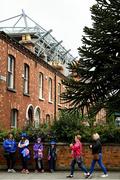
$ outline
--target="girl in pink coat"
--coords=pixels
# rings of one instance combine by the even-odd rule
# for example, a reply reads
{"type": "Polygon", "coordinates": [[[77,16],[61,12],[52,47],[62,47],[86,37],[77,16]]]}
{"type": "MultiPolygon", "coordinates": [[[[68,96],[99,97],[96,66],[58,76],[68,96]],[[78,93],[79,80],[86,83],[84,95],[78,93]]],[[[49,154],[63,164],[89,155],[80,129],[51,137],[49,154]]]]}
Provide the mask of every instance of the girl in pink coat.
{"type": "Polygon", "coordinates": [[[67,176],[67,178],[72,178],[73,177],[75,164],[77,163],[79,168],[86,174],[88,174],[88,172],[83,162],[82,153],[82,143],[80,141],[81,137],[82,136],[78,135],[76,136],[75,137],[75,143],[74,144],[70,144],[70,147],[72,151],[72,156],[73,158],[71,162],[70,175],[67,176]]]}

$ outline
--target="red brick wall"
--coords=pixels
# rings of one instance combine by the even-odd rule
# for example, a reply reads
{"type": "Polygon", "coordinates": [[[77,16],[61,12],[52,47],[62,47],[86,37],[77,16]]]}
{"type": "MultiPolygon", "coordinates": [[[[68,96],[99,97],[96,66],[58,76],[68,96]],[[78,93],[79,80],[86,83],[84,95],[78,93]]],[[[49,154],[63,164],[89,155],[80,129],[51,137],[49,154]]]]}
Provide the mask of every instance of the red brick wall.
{"type": "MultiPolygon", "coordinates": [[[[110,144],[112,145],[103,145],[103,162],[107,169],[110,170],[120,170],[120,145],[116,145],[110,144]]],[[[57,144],[57,159],[56,166],[57,170],[68,170],[70,167],[71,156],[71,152],[68,145],[64,144],[57,144]]],[[[89,148],[88,144],[84,144],[83,147],[84,155],[84,159],[86,167],[89,169],[91,162],[92,158],[91,151],[89,148]]],[[[6,162],[3,156],[3,149],[1,144],[0,149],[0,169],[2,169],[6,168],[6,162]]],[[[48,169],[47,152],[48,148],[48,144],[45,144],[44,147],[44,165],[46,170],[48,169]]],[[[35,165],[34,167],[33,153],[32,149],[33,145],[30,145],[31,153],[31,157],[29,165],[29,168],[34,169],[35,165]]],[[[16,167],[20,169],[21,167],[20,160],[18,156],[16,153],[17,159],[16,167]]],[[[98,169],[99,169],[98,165],[96,165],[95,168],[98,169]]]]}
{"type": "MultiPolygon", "coordinates": [[[[40,109],[41,113],[41,123],[45,123],[46,116],[48,113],[53,120],[54,117],[56,113],[57,115],[59,106],[57,102],[55,106],[55,83],[56,85],[56,101],[57,99],[57,84],[62,81],[61,80],[62,76],[61,76],[54,70],[52,70],[46,66],[45,66],[40,63],[39,63],[17,49],[12,46],[12,45],[8,43],[3,40],[0,40],[0,75],[7,77],[7,64],[8,54],[14,55],[15,59],[15,88],[16,92],[12,92],[7,90],[7,82],[0,80],[0,128],[6,129],[10,129],[10,113],[12,108],[14,108],[18,110],[19,111],[18,116],[18,128],[20,128],[24,126],[26,118],[26,111],[29,104],[33,104],[32,105],[34,109],[37,105],[40,109]],[[24,63],[28,64],[30,69],[30,81],[29,86],[30,96],[24,96],[23,93],[23,79],[22,74],[23,76],[24,63]],[[39,100],[38,95],[38,80],[39,72],[42,72],[44,77],[44,89],[43,94],[44,100],[39,100]],[[52,85],[53,83],[52,91],[53,89],[52,95],[53,103],[49,103],[48,100],[48,81],[49,77],[53,80],[52,85]],[[56,83],[55,80],[55,75],[56,77],[56,83]]],[[[63,104],[59,107],[64,107],[65,105],[63,104]]]]}

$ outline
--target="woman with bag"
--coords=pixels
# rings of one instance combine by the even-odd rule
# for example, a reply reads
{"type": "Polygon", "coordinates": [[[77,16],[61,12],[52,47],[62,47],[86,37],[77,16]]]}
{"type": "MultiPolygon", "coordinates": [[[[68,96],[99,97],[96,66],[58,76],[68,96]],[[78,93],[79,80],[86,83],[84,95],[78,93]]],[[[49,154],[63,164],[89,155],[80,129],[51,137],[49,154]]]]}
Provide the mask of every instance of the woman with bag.
{"type": "Polygon", "coordinates": [[[3,143],[4,153],[4,157],[5,157],[7,162],[7,166],[8,172],[13,173],[17,171],[14,170],[15,160],[15,154],[17,147],[17,146],[12,133],[9,133],[7,138],[5,139],[3,143]]]}
{"type": "Polygon", "coordinates": [[[100,176],[102,177],[106,177],[108,176],[107,171],[105,167],[102,162],[102,146],[100,141],[100,137],[98,133],[94,133],[92,136],[93,142],[92,146],[91,144],[90,147],[92,150],[92,154],[93,158],[90,169],[90,172],[87,176],[86,174],[86,178],[90,178],[92,177],[92,173],[93,173],[96,162],[98,162],[99,165],[104,173],[104,174],[100,176]]]}
{"type": "Polygon", "coordinates": [[[73,160],[71,162],[71,167],[70,171],[71,171],[70,175],[67,176],[67,178],[73,178],[74,168],[76,163],[77,163],[79,168],[83,170],[82,171],[86,174],[88,174],[88,172],[83,162],[82,153],[82,143],[80,141],[81,137],[82,136],[78,135],[76,136],[75,137],[75,143],[74,144],[70,144],[70,147],[72,151],[73,160]]]}

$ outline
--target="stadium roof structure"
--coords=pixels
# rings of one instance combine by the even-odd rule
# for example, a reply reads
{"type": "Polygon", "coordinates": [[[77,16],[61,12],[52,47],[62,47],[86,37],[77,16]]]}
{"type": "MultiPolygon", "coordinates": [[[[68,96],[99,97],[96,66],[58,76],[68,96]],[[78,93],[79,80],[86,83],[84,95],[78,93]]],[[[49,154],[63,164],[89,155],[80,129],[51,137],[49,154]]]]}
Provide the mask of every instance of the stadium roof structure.
{"type": "Polygon", "coordinates": [[[67,50],[61,45],[62,41],[60,41],[58,42],[51,34],[52,30],[51,29],[47,31],[43,28],[37,23],[35,21],[25,14],[24,10],[22,10],[22,14],[16,16],[0,21],[0,31],[3,31],[12,37],[16,38],[19,42],[20,40],[20,39],[23,34],[25,35],[30,34],[32,43],[34,43],[35,49],[35,53],[38,57],[44,54],[46,56],[46,60],[47,62],[54,61],[59,61],[61,64],[66,65],[67,63],[77,59],[70,54],[70,50],[71,49],[67,50]]]}

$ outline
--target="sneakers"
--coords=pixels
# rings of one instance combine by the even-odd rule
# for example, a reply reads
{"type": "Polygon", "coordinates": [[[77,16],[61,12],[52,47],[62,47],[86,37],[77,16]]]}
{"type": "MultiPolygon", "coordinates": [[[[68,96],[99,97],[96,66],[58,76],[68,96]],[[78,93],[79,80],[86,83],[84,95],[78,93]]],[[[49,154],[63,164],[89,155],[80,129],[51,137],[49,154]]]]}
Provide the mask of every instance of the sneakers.
{"type": "Polygon", "coordinates": [[[87,174],[85,178],[87,179],[91,179],[92,178],[92,174],[88,173],[87,174]]]}
{"type": "Polygon", "coordinates": [[[28,174],[29,174],[29,171],[26,169],[25,173],[28,174]]]}
{"type": "Polygon", "coordinates": [[[25,173],[27,171],[24,169],[22,169],[21,173],[25,173]]]}
{"type": "Polygon", "coordinates": [[[73,175],[67,175],[66,178],[73,178],[73,175]]]}
{"type": "Polygon", "coordinates": [[[8,173],[14,173],[17,172],[13,169],[8,169],[8,173]]]}
{"type": "Polygon", "coordinates": [[[105,178],[103,177],[108,177],[108,174],[104,174],[100,176],[102,177],[105,178]]]}
{"type": "Polygon", "coordinates": [[[11,173],[12,172],[11,169],[8,169],[8,173],[11,173]]]}
{"type": "Polygon", "coordinates": [[[11,172],[13,173],[17,172],[13,169],[11,169],[11,172]]]}

